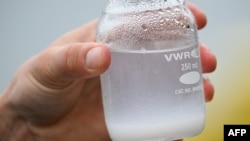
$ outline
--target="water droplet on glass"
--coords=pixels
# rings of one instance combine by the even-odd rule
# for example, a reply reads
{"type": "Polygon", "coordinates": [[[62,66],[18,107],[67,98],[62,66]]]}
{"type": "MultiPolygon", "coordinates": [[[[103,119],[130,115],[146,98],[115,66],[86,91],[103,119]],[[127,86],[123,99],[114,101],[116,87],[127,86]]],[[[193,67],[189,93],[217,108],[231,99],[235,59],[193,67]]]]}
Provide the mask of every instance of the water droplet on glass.
{"type": "Polygon", "coordinates": [[[162,9],[159,9],[158,12],[158,14],[163,15],[164,13],[162,9]]]}
{"type": "Polygon", "coordinates": [[[142,24],[142,27],[144,31],[148,31],[148,28],[146,24],[142,24]]]}
{"type": "Polygon", "coordinates": [[[181,23],[179,21],[175,19],[174,22],[177,24],[181,23]]]}
{"type": "Polygon", "coordinates": [[[162,17],[160,20],[160,23],[164,23],[165,21],[166,20],[162,17]]]}
{"type": "Polygon", "coordinates": [[[188,24],[183,26],[185,27],[184,28],[190,29],[190,25],[188,24]]]}
{"type": "Polygon", "coordinates": [[[179,12],[182,11],[178,8],[175,8],[174,10],[175,12],[179,12]]]}

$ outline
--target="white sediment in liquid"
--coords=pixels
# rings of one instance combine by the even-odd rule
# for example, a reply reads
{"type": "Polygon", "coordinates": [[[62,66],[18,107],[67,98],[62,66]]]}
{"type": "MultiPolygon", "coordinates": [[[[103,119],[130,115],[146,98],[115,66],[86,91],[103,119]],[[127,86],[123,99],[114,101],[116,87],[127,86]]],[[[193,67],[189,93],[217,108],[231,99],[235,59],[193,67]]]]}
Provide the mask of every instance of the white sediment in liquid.
{"type": "Polygon", "coordinates": [[[194,125],[200,124],[202,125],[204,121],[204,117],[199,117],[193,118],[192,116],[192,120],[189,119],[188,122],[185,122],[186,117],[188,119],[189,117],[186,116],[181,118],[176,118],[176,121],[172,121],[166,123],[167,119],[163,120],[159,120],[157,121],[159,122],[150,124],[150,123],[133,124],[132,125],[130,121],[122,123],[121,124],[118,120],[118,123],[113,122],[109,124],[109,130],[112,136],[113,141],[151,141],[149,140],[156,141],[169,141],[175,139],[179,139],[183,137],[188,137],[193,136],[200,133],[199,132],[203,129],[203,126],[196,126],[194,125]]]}

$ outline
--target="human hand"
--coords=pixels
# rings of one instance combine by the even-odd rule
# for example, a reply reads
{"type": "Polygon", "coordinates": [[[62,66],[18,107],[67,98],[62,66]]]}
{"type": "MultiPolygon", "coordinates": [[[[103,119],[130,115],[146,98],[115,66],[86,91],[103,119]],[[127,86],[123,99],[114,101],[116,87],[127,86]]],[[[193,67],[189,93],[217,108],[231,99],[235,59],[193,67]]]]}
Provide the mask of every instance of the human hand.
{"type": "MultiPolygon", "coordinates": [[[[109,141],[110,139],[108,135],[104,120],[99,75],[107,69],[110,63],[110,53],[107,47],[100,43],[95,43],[95,29],[98,21],[95,20],[62,36],[42,52],[36,55],[23,64],[16,73],[11,82],[0,98],[0,111],[2,111],[1,118],[9,122],[11,118],[13,124],[5,123],[13,128],[9,131],[0,127],[0,139],[10,141],[15,139],[29,141],[69,141],[73,140],[80,141],[109,141]]],[[[201,50],[203,73],[213,72],[216,67],[216,58],[204,44],[200,44],[201,50]]],[[[197,23],[199,29],[203,28],[206,24],[206,17],[200,10],[190,3],[189,6],[196,17],[197,23]]],[[[205,97],[207,101],[211,101],[214,93],[213,85],[208,80],[204,80],[205,97]]]]}

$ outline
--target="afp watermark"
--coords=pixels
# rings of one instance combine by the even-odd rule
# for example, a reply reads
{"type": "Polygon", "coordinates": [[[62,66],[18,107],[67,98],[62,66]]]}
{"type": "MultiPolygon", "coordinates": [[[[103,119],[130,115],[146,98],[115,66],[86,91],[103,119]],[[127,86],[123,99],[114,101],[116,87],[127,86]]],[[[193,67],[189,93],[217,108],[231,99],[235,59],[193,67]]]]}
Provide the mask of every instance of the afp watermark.
{"type": "Polygon", "coordinates": [[[224,125],[224,141],[250,141],[250,124],[248,125],[224,125]]]}

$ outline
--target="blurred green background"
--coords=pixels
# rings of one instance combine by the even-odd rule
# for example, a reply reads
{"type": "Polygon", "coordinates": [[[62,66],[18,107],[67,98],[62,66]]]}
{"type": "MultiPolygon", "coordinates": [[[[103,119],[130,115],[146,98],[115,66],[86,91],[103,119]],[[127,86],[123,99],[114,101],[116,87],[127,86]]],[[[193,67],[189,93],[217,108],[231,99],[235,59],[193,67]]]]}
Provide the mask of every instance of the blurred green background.
{"type": "MultiPolygon", "coordinates": [[[[198,6],[207,14],[208,20],[207,27],[199,32],[200,40],[206,44],[216,55],[218,60],[218,66],[216,71],[208,76],[215,86],[215,95],[213,101],[207,104],[207,116],[205,129],[200,135],[184,140],[189,141],[223,141],[223,124],[250,124],[250,36],[250,0],[244,0],[233,1],[223,0],[190,0],[198,6]]],[[[21,64],[33,55],[44,49],[48,44],[62,34],[91,20],[100,16],[106,0],[73,0],[69,1],[57,0],[45,0],[41,1],[27,0],[18,1],[14,0],[0,0],[0,91],[3,91],[8,84],[12,76],[21,64]]]]}

